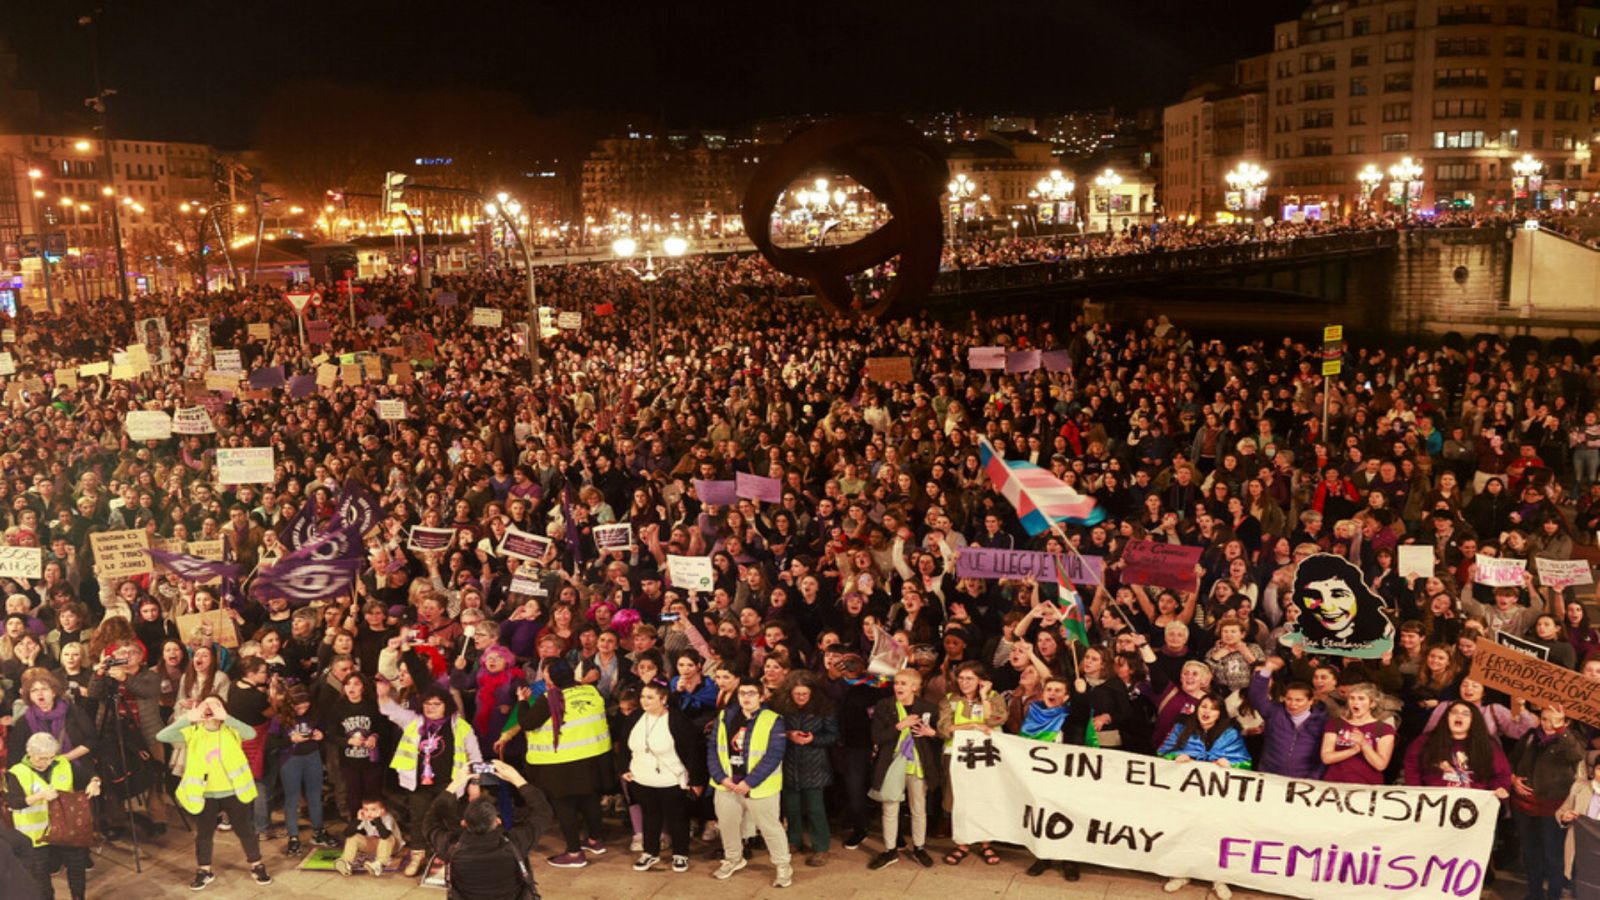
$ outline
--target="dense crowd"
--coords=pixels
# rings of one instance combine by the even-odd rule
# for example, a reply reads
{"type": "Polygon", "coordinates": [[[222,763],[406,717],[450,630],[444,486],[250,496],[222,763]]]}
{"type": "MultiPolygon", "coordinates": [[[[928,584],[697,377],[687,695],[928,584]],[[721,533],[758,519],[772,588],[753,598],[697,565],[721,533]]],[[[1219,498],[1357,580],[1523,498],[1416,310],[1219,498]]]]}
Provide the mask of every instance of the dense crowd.
{"type": "MultiPolygon", "coordinates": [[[[291,306],[273,289],[154,296],[21,314],[14,324],[17,373],[0,409],[0,526],[5,546],[43,548],[41,578],[0,578],[7,613],[0,643],[0,693],[13,852],[49,898],[54,870],[84,897],[88,851],[52,842],[59,794],[91,792],[97,829],[159,841],[177,806],[195,819],[198,890],[211,884],[214,831],[232,829],[259,884],[272,881],[264,842],[293,857],[338,846],[340,873],[419,872],[429,855],[450,856],[461,897],[518,897],[532,874],[504,866],[555,824],[549,865],[582,868],[626,847],[634,870],[690,870],[694,839],[712,844],[716,878],[732,877],[762,844],[781,888],[795,879],[792,862],[846,864],[836,848],[869,848],[868,865],[996,863],[1014,847],[947,843],[954,796],[945,754],[960,730],[992,730],[1338,782],[1478,787],[1508,799],[1501,856],[1519,847],[1532,896],[1559,898],[1568,872],[1563,825],[1597,811],[1589,764],[1600,730],[1496,695],[1468,676],[1477,637],[1506,631],[1600,682],[1600,633],[1573,592],[1540,586],[1535,560],[1579,557],[1600,527],[1600,361],[1513,356],[1501,342],[1387,351],[1353,337],[1345,378],[1323,379],[1312,346],[1293,340],[1205,340],[1163,320],[1118,325],[1033,319],[841,321],[793,299],[790,282],[751,258],[693,259],[655,285],[664,321],[655,353],[638,282],[613,265],[541,270],[540,299],[583,315],[582,326],[545,341],[541,378],[531,381],[524,332],[471,325],[478,306],[527,315],[517,273],[453,275],[427,293],[398,280],[369,282],[350,311],[332,296],[308,315],[327,324],[330,343],[302,347],[291,306]],[[1106,560],[1103,586],[955,577],[963,547],[1066,550],[1058,536],[1029,537],[980,464],[978,437],[1093,497],[1105,520],[1065,528],[1075,552],[1106,560]],[[1288,638],[1297,607],[1286,602],[1297,560],[1321,552],[1354,562],[1399,627],[1393,652],[1371,661],[1313,654],[1288,638]],[[256,589],[298,551],[293,524],[329,530],[351,492],[370,493],[383,510],[359,549],[354,581],[307,600],[256,589]],[[135,528],[169,551],[220,538],[240,581],[186,580],[166,567],[124,578],[100,575],[92,535],[135,528]],[[211,348],[239,348],[246,373],[282,366],[290,384],[344,354],[365,354],[330,384],[207,390],[209,358],[189,358],[188,322],[207,321],[211,348]],[[1192,592],[1129,584],[1120,556],[1138,539],[1203,548],[1192,592]],[[147,317],[165,317],[171,340],[142,375],[64,379],[57,371],[112,359],[147,317]],[[969,371],[968,347],[1067,349],[1068,372],[969,371]],[[216,433],[131,441],[127,412],[204,406],[216,433]],[[780,479],[779,502],[703,503],[694,485],[742,473],[780,479]],[[270,483],[219,484],[217,448],[274,447],[270,483]],[[1530,560],[1526,585],[1490,588],[1475,578],[1479,554],[1530,560]],[[710,557],[713,583],[691,592],[668,578],[667,556],[710,557]],[[912,380],[888,385],[864,379],[865,359],[910,356],[912,380]],[[1405,543],[1434,548],[1431,576],[1399,578],[1396,552],[1405,543]],[[506,529],[551,538],[542,560],[505,555],[506,529]],[[221,610],[236,633],[179,632],[179,617],[221,610]],[[447,548],[414,550],[412,528],[453,529],[447,548]],[[602,549],[596,528],[627,525],[625,549],[602,549]],[[404,400],[404,420],[380,419],[379,400],[404,400]],[[1075,603],[1088,624],[1084,642],[1067,626],[1075,603]],[[1330,431],[1322,430],[1323,392],[1332,391],[1330,431]]],[[[1080,877],[1076,864],[1038,860],[1028,872],[1080,877]]]]}

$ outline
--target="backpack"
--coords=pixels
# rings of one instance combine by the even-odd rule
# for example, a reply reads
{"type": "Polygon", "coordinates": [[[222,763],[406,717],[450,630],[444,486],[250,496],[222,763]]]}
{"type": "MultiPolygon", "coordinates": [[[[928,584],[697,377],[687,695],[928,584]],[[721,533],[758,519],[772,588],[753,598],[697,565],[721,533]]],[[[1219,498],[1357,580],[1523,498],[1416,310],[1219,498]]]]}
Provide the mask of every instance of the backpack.
{"type": "MultiPolygon", "coordinates": [[[[525,854],[518,851],[516,847],[502,831],[500,835],[500,843],[494,852],[508,854],[515,862],[518,876],[522,889],[516,896],[515,900],[540,900],[525,854]]],[[[460,846],[459,840],[451,847],[446,859],[446,879],[448,900],[469,900],[459,893],[454,885],[453,872],[454,857],[460,846]]]]}

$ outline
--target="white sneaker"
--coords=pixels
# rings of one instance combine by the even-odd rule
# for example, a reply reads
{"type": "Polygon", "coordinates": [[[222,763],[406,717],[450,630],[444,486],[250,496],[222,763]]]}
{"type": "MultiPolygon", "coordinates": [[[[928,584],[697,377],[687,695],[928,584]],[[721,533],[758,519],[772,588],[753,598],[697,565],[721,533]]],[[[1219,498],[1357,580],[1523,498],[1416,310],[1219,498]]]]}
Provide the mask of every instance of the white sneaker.
{"type": "Polygon", "coordinates": [[[1189,884],[1189,878],[1172,878],[1166,882],[1162,890],[1167,893],[1174,893],[1182,889],[1189,884]]]}
{"type": "Polygon", "coordinates": [[[1220,900],[1231,900],[1232,894],[1231,889],[1227,884],[1220,882],[1213,883],[1211,894],[1212,893],[1220,900]]]}
{"type": "Polygon", "coordinates": [[[747,861],[741,857],[732,861],[724,859],[717,869],[712,875],[719,880],[725,880],[729,878],[734,874],[747,866],[747,861]]]}
{"type": "Polygon", "coordinates": [[[365,867],[368,873],[374,877],[382,877],[384,873],[385,869],[384,865],[376,860],[366,862],[365,867]]]}
{"type": "Polygon", "coordinates": [[[630,852],[635,853],[643,853],[643,839],[641,834],[633,834],[630,844],[630,852]]]}
{"type": "Polygon", "coordinates": [[[706,843],[713,843],[717,841],[720,835],[720,831],[719,826],[716,820],[707,821],[701,835],[701,840],[706,843]]]}
{"type": "Polygon", "coordinates": [[[633,865],[633,870],[637,872],[643,872],[649,870],[661,862],[660,857],[648,854],[641,854],[633,865]]]}
{"type": "MultiPolygon", "coordinates": [[[[777,868],[776,875],[773,885],[776,888],[787,888],[791,886],[793,882],[793,872],[791,867],[787,866],[777,868]]],[[[1222,900],[1229,900],[1225,896],[1222,900]]]]}

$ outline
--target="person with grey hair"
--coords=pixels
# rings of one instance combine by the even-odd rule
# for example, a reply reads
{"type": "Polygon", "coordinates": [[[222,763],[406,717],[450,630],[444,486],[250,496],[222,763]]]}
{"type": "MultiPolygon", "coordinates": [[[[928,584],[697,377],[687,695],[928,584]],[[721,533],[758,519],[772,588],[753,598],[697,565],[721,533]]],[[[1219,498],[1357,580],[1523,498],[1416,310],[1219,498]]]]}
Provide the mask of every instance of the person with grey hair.
{"type": "MultiPolygon", "coordinates": [[[[7,770],[6,781],[7,803],[13,811],[14,827],[31,842],[33,850],[27,862],[43,899],[53,900],[54,894],[51,873],[60,868],[66,868],[68,886],[73,900],[82,900],[86,895],[86,882],[89,859],[87,848],[58,846],[50,842],[50,804],[58,795],[76,790],[73,764],[62,756],[60,740],[47,732],[36,732],[27,739],[24,750],[24,759],[7,770]]],[[[99,796],[101,780],[95,775],[83,787],[90,797],[99,796]]]]}

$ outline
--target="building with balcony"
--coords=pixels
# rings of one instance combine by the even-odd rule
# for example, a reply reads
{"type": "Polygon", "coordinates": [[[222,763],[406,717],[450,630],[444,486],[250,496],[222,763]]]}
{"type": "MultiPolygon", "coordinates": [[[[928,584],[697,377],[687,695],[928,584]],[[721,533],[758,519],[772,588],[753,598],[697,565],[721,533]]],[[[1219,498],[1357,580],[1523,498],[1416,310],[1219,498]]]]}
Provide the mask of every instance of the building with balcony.
{"type": "Polygon", "coordinates": [[[1276,25],[1267,91],[1269,200],[1283,216],[1343,214],[1372,201],[1386,208],[1409,203],[1416,212],[1447,208],[1502,208],[1513,200],[1512,163],[1526,154],[1543,164],[1543,183],[1535,199],[1543,206],[1584,202],[1597,181],[1592,151],[1596,119],[1596,79],[1600,72],[1600,9],[1590,0],[1317,0],[1296,20],[1276,25]],[[1407,156],[1421,167],[1421,178],[1391,185],[1389,169],[1407,156]],[[1385,174],[1370,197],[1362,188],[1356,174],[1370,165],[1385,174]]]}
{"type": "Polygon", "coordinates": [[[1197,83],[1178,103],[1166,107],[1163,114],[1163,208],[1167,217],[1187,221],[1210,221],[1237,214],[1248,217],[1255,213],[1243,201],[1230,204],[1226,174],[1243,164],[1262,164],[1266,155],[1267,83],[1268,56],[1263,55],[1242,60],[1197,83]]]}

